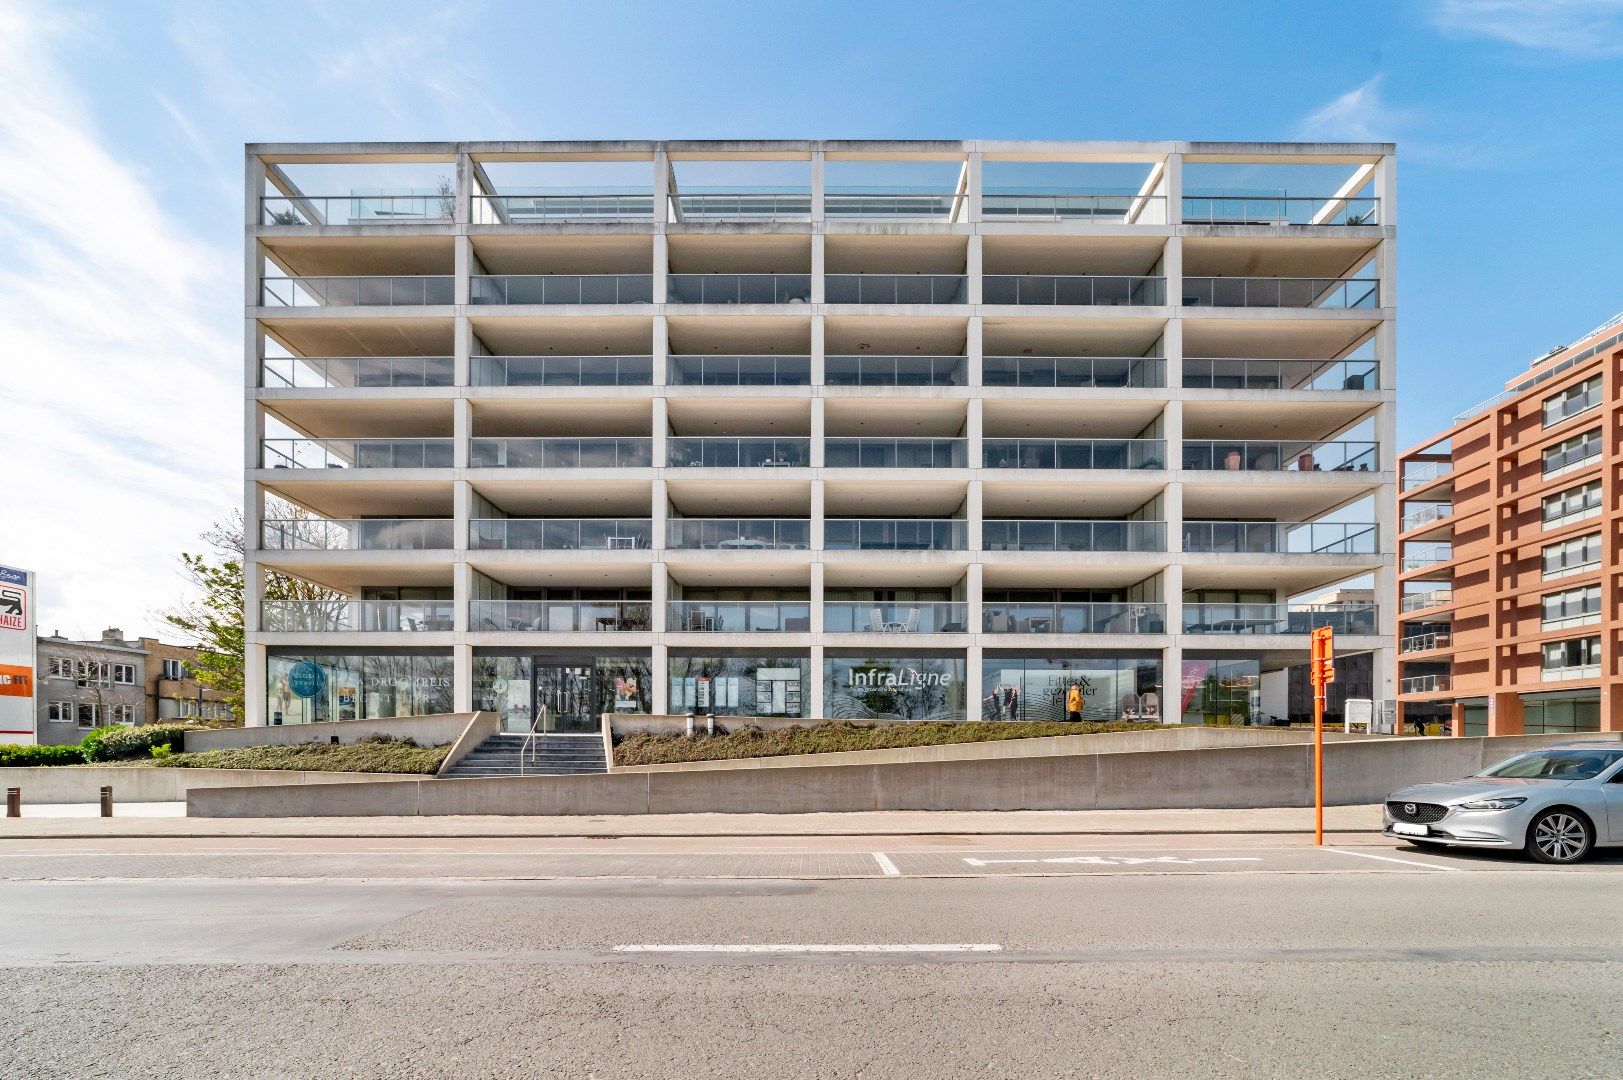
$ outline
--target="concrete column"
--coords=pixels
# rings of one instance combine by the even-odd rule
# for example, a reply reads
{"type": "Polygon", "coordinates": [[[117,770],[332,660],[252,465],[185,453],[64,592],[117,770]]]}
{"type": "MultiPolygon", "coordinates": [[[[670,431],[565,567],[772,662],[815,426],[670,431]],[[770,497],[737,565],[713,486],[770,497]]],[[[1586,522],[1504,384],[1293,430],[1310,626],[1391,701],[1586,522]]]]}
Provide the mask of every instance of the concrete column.
{"type": "Polygon", "coordinates": [[[245,648],[244,681],[244,724],[249,727],[266,726],[271,719],[266,712],[266,679],[268,663],[266,647],[253,640],[251,634],[245,648]]]}
{"type": "Polygon", "coordinates": [[[460,308],[466,308],[470,302],[471,278],[474,272],[475,259],[470,238],[465,232],[456,236],[454,242],[454,269],[453,302],[460,308]]]}
{"type": "Polygon", "coordinates": [[[471,439],[473,435],[473,417],[471,400],[465,397],[459,397],[453,400],[453,466],[458,473],[469,468],[471,439]]]}
{"type": "Polygon", "coordinates": [[[1181,203],[1183,188],[1182,174],[1183,158],[1181,154],[1169,154],[1165,162],[1161,190],[1166,199],[1166,221],[1175,226],[1183,224],[1181,203]]]}
{"type": "Polygon", "coordinates": [[[663,232],[671,213],[669,200],[671,175],[669,158],[665,150],[655,151],[653,158],[653,189],[655,232],[663,232]]]}
{"type": "Polygon", "coordinates": [[[651,355],[651,379],[653,387],[663,387],[670,384],[669,371],[669,344],[668,319],[663,314],[653,317],[652,324],[651,355]]]}
{"type": "Polygon", "coordinates": [[[1183,273],[1183,262],[1182,237],[1175,235],[1168,238],[1163,255],[1162,265],[1166,291],[1166,304],[1175,307],[1181,307],[1184,292],[1182,283],[1183,273]]]}
{"type": "Polygon", "coordinates": [[[968,321],[966,343],[967,369],[967,382],[970,387],[982,387],[984,377],[984,356],[983,319],[980,315],[970,316],[968,321]]]}
{"type": "Polygon", "coordinates": [[[1174,480],[1163,489],[1161,499],[1162,518],[1165,523],[1166,539],[1166,549],[1172,553],[1173,561],[1179,563],[1180,575],[1183,552],[1182,548],[1183,538],[1182,528],[1184,519],[1183,506],[1183,483],[1179,480],[1174,480]]]}
{"type": "Polygon", "coordinates": [[[984,695],[982,673],[983,651],[981,646],[971,644],[965,651],[964,708],[966,721],[976,721],[982,719],[981,701],[984,695]]]}
{"type": "Polygon", "coordinates": [[[825,483],[821,478],[812,480],[810,495],[810,531],[809,542],[812,551],[817,552],[824,550],[825,500],[825,483]]]}
{"type": "Polygon", "coordinates": [[[1388,230],[1395,230],[1397,222],[1396,174],[1397,163],[1394,155],[1384,155],[1376,165],[1374,193],[1379,201],[1378,216],[1378,223],[1388,230]]]}
{"type": "Polygon", "coordinates": [[[667,235],[662,231],[654,233],[651,271],[653,276],[652,287],[652,299],[657,311],[663,311],[663,306],[668,302],[668,283],[669,263],[667,235]]]}
{"type": "Polygon", "coordinates": [[[668,400],[665,396],[655,396],[652,401],[652,460],[656,469],[664,469],[668,463],[668,443],[669,433],[668,400]]]}
{"type": "Polygon", "coordinates": [[[453,671],[453,712],[473,712],[474,694],[474,676],[473,649],[470,644],[460,643],[452,647],[453,671]]]}
{"type": "Polygon", "coordinates": [[[964,594],[967,608],[966,615],[966,627],[970,634],[977,637],[984,631],[983,605],[984,581],[983,565],[978,559],[967,565],[964,594]]]}
{"type": "Polygon", "coordinates": [[[454,222],[459,232],[464,231],[472,219],[472,197],[476,184],[472,159],[468,154],[459,152],[456,158],[455,170],[456,182],[454,222]]]}
{"type": "Polygon", "coordinates": [[[808,670],[809,692],[804,695],[807,702],[806,717],[820,719],[826,718],[824,681],[825,675],[825,657],[823,645],[815,644],[809,650],[808,670]]]}
{"type": "Polygon", "coordinates": [[[810,376],[812,387],[817,388],[814,392],[820,395],[825,384],[826,362],[826,329],[824,315],[813,315],[811,319],[810,332],[810,376]]]}
{"type": "Polygon", "coordinates": [[[669,600],[669,576],[667,563],[657,562],[652,565],[651,594],[651,616],[656,636],[656,642],[652,647],[650,660],[651,694],[651,709],[654,714],[669,713],[669,687],[670,679],[668,646],[662,641],[668,624],[666,611],[669,600]]]}
{"type": "Polygon", "coordinates": [[[468,633],[470,620],[469,616],[471,603],[475,597],[474,572],[470,564],[463,558],[453,564],[453,583],[454,619],[453,628],[459,636],[468,633]]]}
{"type": "Polygon", "coordinates": [[[1178,724],[1182,722],[1182,680],[1183,648],[1177,644],[1170,644],[1162,650],[1162,661],[1160,702],[1161,722],[1165,724],[1178,724]]]}
{"type": "Polygon", "coordinates": [[[652,485],[650,512],[651,520],[651,546],[654,551],[663,551],[668,547],[667,524],[670,511],[666,480],[656,479],[652,485]]]}
{"type": "MultiPolygon", "coordinates": [[[[1181,317],[1168,320],[1163,333],[1162,350],[1164,358],[1165,384],[1169,392],[1169,397],[1175,400],[1181,399],[1183,394],[1184,325],[1181,317]]],[[[1181,439],[1182,432],[1180,428],[1178,435],[1181,439]]]]}
{"type": "Polygon", "coordinates": [[[460,479],[453,482],[453,549],[459,562],[466,561],[466,552],[470,546],[471,524],[474,517],[473,504],[473,491],[471,483],[466,480],[460,479]]]}
{"type": "Polygon", "coordinates": [[[826,253],[825,236],[820,230],[811,235],[811,265],[810,269],[811,303],[815,305],[825,304],[825,279],[826,253]]]}
{"type": "Polygon", "coordinates": [[[453,380],[456,387],[465,388],[471,385],[471,358],[474,346],[474,338],[470,319],[465,315],[459,315],[454,319],[453,370],[453,380]]]}
{"type": "Polygon", "coordinates": [[[1163,570],[1161,577],[1162,599],[1166,606],[1167,631],[1176,637],[1182,634],[1183,621],[1182,604],[1183,580],[1183,567],[1181,562],[1175,561],[1168,564],[1163,570]]]}
{"type": "Polygon", "coordinates": [[[810,604],[810,631],[815,639],[824,632],[825,621],[823,607],[825,564],[819,560],[811,563],[810,568],[809,596],[810,604]]]}
{"type": "MultiPolygon", "coordinates": [[[[826,218],[825,196],[826,192],[826,154],[822,151],[812,151],[810,159],[810,189],[811,195],[810,210],[811,220],[815,223],[822,223],[826,218]]],[[[813,233],[820,231],[814,223],[813,233]]]]}
{"type": "Polygon", "coordinates": [[[984,515],[983,502],[983,481],[976,479],[969,482],[966,493],[965,511],[967,550],[971,552],[979,552],[983,550],[984,515]]]}
{"type": "Polygon", "coordinates": [[[814,469],[821,469],[825,467],[825,399],[819,396],[810,399],[810,466],[814,469]]]}
{"type": "Polygon", "coordinates": [[[981,234],[977,231],[968,237],[966,260],[968,302],[973,307],[983,304],[982,273],[983,258],[981,234]]]}
{"type": "Polygon", "coordinates": [[[1523,734],[1524,728],[1523,703],[1518,693],[1512,692],[1492,692],[1488,697],[1488,736],[1523,734]]]}
{"type": "Polygon", "coordinates": [[[983,190],[983,154],[977,151],[969,153],[967,163],[967,193],[968,197],[967,220],[978,225],[982,219],[983,190]]]}

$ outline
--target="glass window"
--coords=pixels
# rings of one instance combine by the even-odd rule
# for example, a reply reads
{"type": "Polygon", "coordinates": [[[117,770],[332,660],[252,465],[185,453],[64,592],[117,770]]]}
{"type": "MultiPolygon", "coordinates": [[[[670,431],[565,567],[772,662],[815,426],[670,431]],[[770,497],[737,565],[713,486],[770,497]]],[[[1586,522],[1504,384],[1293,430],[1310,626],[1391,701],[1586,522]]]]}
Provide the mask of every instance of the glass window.
{"type": "Polygon", "coordinates": [[[1584,572],[1598,567],[1601,559],[1601,535],[1596,533],[1545,546],[1542,550],[1542,574],[1546,578],[1562,577],[1584,572]]]}
{"type": "Polygon", "coordinates": [[[1484,770],[1479,776],[1532,779],[1581,780],[1594,778],[1619,760],[1620,755],[1617,751],[1578,749],[1553,749],[1529,752],[1512,758],[1484,770]]]}
{"type": "Polygon", "coordinates": [[[1183,723],[1222,726],[1241,725],[1256,718],[1260,711],[1261,672],[1259,660],[1249,658],[1219,658],[1215,659],[1186,659],[1183,664],[1180,683],[1180,713],[1183,723]]]}
{"type": "Polygon", "coordinates": [[[740,716],[806,717],[809,668],[809,659],[805,657],[691,657],[674,655],[669,658],[670,674],[669,706],[670,712],[740,716]]]}
{"type": "Polygon", "coordinates": [[[1601,502],[1601,482],[1596,480],[1544,498],[1543,503],[1543,517],[1546,527],[1570,520],[1599,515],[1601,502]]]}
{"type": "Polygon", "coordinates": [[[1543,422],[1545,427],[1559,423],[1581,412],[1599,405],[1601,401],[1603,376],[1597,375],[1544,399],[1543,404],[1543,422]]]}
{"type": "Polygon", "coordinates": [[[1081,692],[1083,721],[1110,722],[1121,720],[1163,721],[1160,693],[1160,663],[1155,658],[1071,657],[1067,658],[989,657],[983,659],[980,716],[982,720],[1059,721],[1067,720],[1067,698],[1073,686],[1081,692]]]}
{"type": "Polygon", "coordinates": [[[825,714],[832,719],[886,719],[910,721],[936,720],[959,721],[965,720],[964,691],[965,662],[963,658],[882,657],[878,658],[828,658],[825,662],[825,714]]]}
{"type": "Polygon", "coordinates": [[[98,720],[98,707],[92,703],[77,703],[77,726],[88,728],[97,726],[98,720]]]}
{"type": "Polygon", "coordinates": [[[1547,475],[1601,456],[1602,439],[1600,428],[1574,436],[1546,449],[1543,453],[1543,473],[1547,475]]]}
{"type": "Polygon", "coordinates": [[[1588,669],[1598,669],[1600,661],[1600,637],[1594,636],[1564,641],[1546,643],[1543,648],[1543,669],[1546,674],[1571,674],[1577,677],[1588,669]]]}
{"type": "Polygon", "coordinates": [[[271,724],[290,724],[453,712],[452,662],[449,654],[388,654],[374,653],[328,654],[279,653],[268,656],[266,677],[267,717],[271,724]]]}
{"type": "Polygon", "coordinates": [[[1542,620],[1544,629],[1557,629],[1561,627],[1599,621],[1601,609],[1601,589],[1598,584],[1583,588],[1545,595],[1542,599],[1542,620]]]}

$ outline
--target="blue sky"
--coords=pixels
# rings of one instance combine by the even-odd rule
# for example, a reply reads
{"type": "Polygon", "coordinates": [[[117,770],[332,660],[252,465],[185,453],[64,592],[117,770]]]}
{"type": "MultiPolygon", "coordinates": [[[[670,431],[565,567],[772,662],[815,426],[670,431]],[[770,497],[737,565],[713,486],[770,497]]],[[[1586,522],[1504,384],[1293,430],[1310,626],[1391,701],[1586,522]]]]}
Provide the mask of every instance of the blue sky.
{"type": "Polygon", "coordinates": [[[1376,139],[1399,143],[1400,441],[1408,445],[1498,389],[1534,355],[1577,336],[1623,306],[1615,254],[1623,244],[1623,0],[1416,0],[1400,3],[949,3],[498,3],[53,3],[0,0],[0,248],[0,458],[9,474],[0,515],[0,561],[42,574],[41,628],[87,636],[110,624],[146,631],[181,587],[172,555],[241,500],[241,143],[272,140],[665,137],[1376,139]]]}

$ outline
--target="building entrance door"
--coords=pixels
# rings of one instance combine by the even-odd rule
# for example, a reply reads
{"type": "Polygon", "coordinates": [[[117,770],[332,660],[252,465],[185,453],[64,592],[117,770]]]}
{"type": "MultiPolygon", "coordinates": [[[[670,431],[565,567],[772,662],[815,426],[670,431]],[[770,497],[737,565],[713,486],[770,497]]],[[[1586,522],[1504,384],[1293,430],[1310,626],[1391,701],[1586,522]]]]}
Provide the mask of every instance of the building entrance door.
{"type": "Polygon", "coordinates": [[[534,670],[535,702],[538,712],[545,709],[543,722],[538,726],[539,730],[564,733],[589,733],[599,729],[595,667],[590,664],[569,663],[551,664],[537,661],[534,670]]]}

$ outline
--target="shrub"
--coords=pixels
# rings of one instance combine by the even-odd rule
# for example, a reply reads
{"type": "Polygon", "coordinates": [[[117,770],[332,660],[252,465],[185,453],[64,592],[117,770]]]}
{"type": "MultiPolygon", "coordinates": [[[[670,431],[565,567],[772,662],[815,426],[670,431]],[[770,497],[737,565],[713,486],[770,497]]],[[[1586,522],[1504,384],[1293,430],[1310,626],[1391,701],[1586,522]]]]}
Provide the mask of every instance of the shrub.
{"type": "Polygon", "coordinates": [[[84,759],[81,747],[74,745],[46,745],[24,746],[0,745],[0,767],[23,767],[82,764],[84,759]]]}
{"type": "Polygon", "coordinates": [[[355,740],[355,744],[386,745],[395,745],[407,748],[414,748],[418,746],[414,738],[410,737],[396,736],[388,733],[376,732],[361,737],[355,740]]]}
{"type": "Polygon", "coordinates": [[[150,750],[150,757],[157,759],[162,759],[170,757],[173,753],[173,749],[171,745],[165,744],[154,744],[150,750]]]}
{"type": "Polygon", "coordinates": [[[197,725],[186,723],[163,723],[126,727],[108,727],[96,729],[87,735],[80,747],[86,762],[99,762],[150,757],[155,746],[163,746],[172,751],[182,750],[185,731],[198,730],[197,725]]]}

